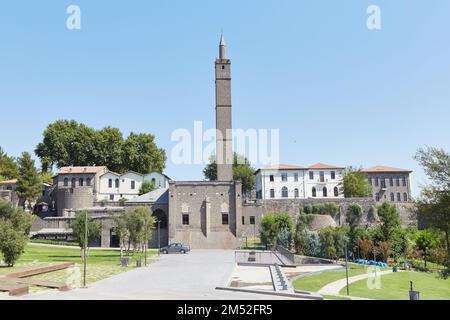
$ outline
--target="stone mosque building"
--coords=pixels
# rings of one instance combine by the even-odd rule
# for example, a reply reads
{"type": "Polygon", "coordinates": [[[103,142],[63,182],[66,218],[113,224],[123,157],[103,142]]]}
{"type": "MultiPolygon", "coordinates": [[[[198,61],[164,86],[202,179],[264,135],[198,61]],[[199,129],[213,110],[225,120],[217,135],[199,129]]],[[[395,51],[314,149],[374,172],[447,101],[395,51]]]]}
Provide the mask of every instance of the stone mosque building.
{"type": "MultiPolygon", "coordinates": [[[[219,47],[219,56],[215,62],[216,112],[216,125],[217,171],[218,181],[173,181],[161,173],[152,173],[147,177],[131,172],[121,175],[110,172],[104,167],[72,168],[62,168],[60,173],[55,179],[56,216],[40,216],[36,219],[32,229],[34,237],[55,240],[71,240],[71,232],[68,228],[68,222],[74,218],[76,211],[89,210],[91,216],[102,221],[102,235],[97,245],[104,247],[118,246],[118,239],[114,231],[114,225],[110,217],[111,212],[119,214],[135,206],[149,206],[160,223],[160,231],[152,234],[151,247],[157,247],[159,236],[162,246],[172,243],[187,243],[194,249],[235,249],[241,247],[246,238],[258,237],[260,223],[265,214],[272,213],[289,212],[295,220],[299,213],[299,209],[306,205],[333,202],[340,206],[340,213],[331,221],[324,221],[334,226],[345,224],[345,211],[350,204],[357,203],[364,207],[365,213],[362,223],[367,226],[378,222],[373,209],[378,202],[373,197],[345,199],[337,190],[343,167],[320,164],[309,167],[278,166],[260,170],[256,174],[260,184],[259,196],[251,201],[243,198],[241,181],[233,181],[231,70],[231,60],[227,57],[225,40],[222,34],[219,47]],[[135,194],[144,180],[150,178],[157,183],[158,190],[140,196],[135,194]],[[128,200],[119,205],[117,201],[120,197],[128,200]],[[278,183],[281,191],[276,191],[278,183]],[[82,203],[82,207],[75,205],[82,203]]],[[[402,214],[404,224],[408,223],[407,214],[402,214]]]]}

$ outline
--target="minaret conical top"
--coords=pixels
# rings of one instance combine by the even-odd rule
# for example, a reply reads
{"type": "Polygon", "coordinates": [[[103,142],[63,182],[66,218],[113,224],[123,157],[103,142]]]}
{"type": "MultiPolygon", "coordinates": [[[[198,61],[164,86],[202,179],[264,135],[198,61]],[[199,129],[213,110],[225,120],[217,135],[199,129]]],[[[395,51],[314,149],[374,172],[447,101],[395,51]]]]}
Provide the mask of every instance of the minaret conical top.
{"type": "Polygon", "coordinates": [[[220,41],[219,50],[219,59],[226,59],[226,45],[223,33],[222,33],[220,41]]]}

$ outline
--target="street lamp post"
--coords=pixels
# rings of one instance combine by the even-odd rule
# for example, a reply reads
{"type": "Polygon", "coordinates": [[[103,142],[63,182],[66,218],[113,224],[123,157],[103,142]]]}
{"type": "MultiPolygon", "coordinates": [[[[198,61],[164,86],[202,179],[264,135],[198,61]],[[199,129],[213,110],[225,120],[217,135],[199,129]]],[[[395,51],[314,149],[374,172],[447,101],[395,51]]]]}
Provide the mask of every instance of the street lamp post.
{"type": "Polygon", "coordinates": [[[349,243],[345,242],[345,251],[346,267],[346,273],[347,289],[347,296],[350,296],[349,281],[348,264],[348,244],[349,243]]]}
{"type": "Polygon", "coordinates": [[[148,240],[149,242],[147,235],[148,235],[147,224],[147,219],[145,219],[145,235],[144,252],[144,257],[145,263],[144,261],[144,266],[147,267],[147,254],[148,240]]]}
{"type": "Polygon", "coordinates": [[[86,288],[86,283],[87,265],[87,256],[88,238],[88,214],[89,213],[85,212],[85,228],[84,247],[83,258],[84,262],[83,279],[83,287],[86,288]]]}
{"type": "Polygon", "coordinates": [[[160,256],[161,246],[161,238],[160,234],[161,224],[161,220],[158,220],[158,256],[160,256]]]}

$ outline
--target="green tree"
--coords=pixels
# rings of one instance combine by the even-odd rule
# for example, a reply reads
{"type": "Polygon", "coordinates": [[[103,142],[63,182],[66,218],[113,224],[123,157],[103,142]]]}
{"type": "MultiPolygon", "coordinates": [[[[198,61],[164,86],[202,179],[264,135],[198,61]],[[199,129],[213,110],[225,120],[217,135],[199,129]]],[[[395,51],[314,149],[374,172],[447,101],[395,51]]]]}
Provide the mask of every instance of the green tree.
{"type": "Polygon", "coordinates": [[[42,172],[40,173],[41,179],[42,182],[45,183],[49,184],[53,184],[53,174],[54,173],[46,171],[48,172],[42,172]]]}
{"type": "Polygon", "coordinates": [[[308,246],[309,240],[308,227],[313,217],[310,215],[305,214],[301,208],[299,214],[299,215],[295,230],[294,242],[295,250],[298,254],[301,254],[306,255],[306,249],[308,246]]]}
{"type": "Polygon", "coordinates": [[[153,172],[161,172],[165,169],[166,155],[164,150],[157,147],[154,136],[150,134],[139,134],[131,133],[124,143],[123,146],[122,159],[122,163],[127,166],[127,170],[134,171],[143,174],[147,174],[153,172]]]}
{"type": "Polygon", "coordinates": [[[377,208],[378,215],[380,219],[380,229],[382,237],[381,241],[390,241],[394,239],[394,234],[400,226],[400,217],[396,206],[391,204],[387,202],[385,202],[377,208]]]}
{"type": "Polygon", "coordinates": [[[448,262],[447,267],[450,271],[450,154],[442,149],[428,147],[418,150],[415,158],[424,169],[430,181],[429,185],[425,186],[422,191],[421,196],[416,202],[416,212],[420,220],[424,224],[442,231],[445,235],[445,245],[446,243],[448,262]]]}
{"type": "Polygon", "coordinates": [[[44,137],[43,142],[39,143],[35,151],[36,155],[41,159],[42,171],[49,171],[54,164],[59,167],[68,166],[84,166],[95,165],[95,130],[73,120],[58,120],[47,127],[43,134],[44,137]]]}
{"type": "Polygon", "coordinates": [[[24,251],[28,238],[32,223],[33,217],[27,214],[20,208],[16,208],[9,203],[0,200],[0,250],[6,263],[10,266],[14,265],[24,251]]]}
{"type": "Polygon", "coordinates": [[[76,214],[75,219],[69,223],[69,226],[73,231],[74,236],[76,237],[79,245],[82,250],[82,258],[83,256],[83,250],[87,249],[89,242],[100,238],[101,234],[101,225],[100,221],[96,220],[89,216],[89,213],[86,211],[82,211],[77,213],[76,214]],[[85,237],[86,231],[86,218],[87,220],[87,244],[85,241],[86,235],[85,237]]]}
{"type": "Polygon", "coordinates": [[[339,228],[327,227],[327,228],[320,230],[319,234],[322,251],[322,256],[329,259],[333,259],[337,260],[345,255],[345,244],[348,240],[346,234],[345,228],[339,228]]]}
{"type": "Polygon", "coordinates": [[[450,154],[443,149],[429,147],[425,147],[418,150],[414,158],[423,168],[428,177],[435,188],[438,189],[446,190],[450,188],[450,154]]]}
{"type": "Polygon", "coordinates": [[[114,223],[114,231],[118,238],[119,238],[120,248],[120,257],[122,258],[127,247],[127,243],[129,243],[129,237],[130,239],[129,233],[127,227],[127,222],[124,214],[119,214],[111,213],[109,214],[111,219],[114,223]]]}
{"type": "Polygon", "coordinates": [[[151,181],[144,180],[141,186],[139,191],[139,195],[141,195],[146,194],[155,190],[156,190],[155,182],[151,181]]]}
{"type": "Polygon", "coordinates": [[[16,179],[18,177],[19,173],[19,169],[16,161],[13,157],[9,157],[3,150],[0,146],[0,181],[16,179]]]}
{"type": "Polygon", "coordinates": [[[151,238],[154,227],[155,229],[156,220],[152,213],[151,208],[144,206],[137,206],[139,207],[134,207],[126,212],[124,216],[126,229],[127,229],[129,239],[128,246],[128,253],[132,246],[134,252],[140,248],[143,250],[145,249],[148,242],[151,238]]]}
{"type": "Polygon", "coordinates": [[[150,134],[139,134],[131,133],[125,141],[119,129],[110,127],[104,128],[98,131],[74,120],[59,120],[48,125],[43,134],[44,138],[42,142],[38,144],[35,151],[36,155],[40,158],[43,172],[49,171],[55,164],[59,168],[65,166],[106,166],[111,170],[119,173],[123,173],[127,171],[134,171],[142,174],[146,174],[155,171],[160,172],[164,171],[166,158],[165,151],[157,147],[154,136],[150,134]]]}
{"type": "MultiPolygon", "coordinates": [[[[233,176],[234,180],[238,180],[242,182],[242,192],[246,195],[252,192],[255,188],[256,178],[254,174],[255,170],[251,165],[248,159],[234,152],[233,171],[233,176]]],[[[216,160],[213,155],[210,159],[210,163],[206,166],[203,172],[206,179],[210,181],[217,181],[217,165],[216,160]]]]}
{"type": "Polygon", "coordinates": [[[372,186],[368,182],[364,173],[360,169],[356,169],[352,167],[348,167],[345,171],[343,176],[343,180],[340,187],[344,190],[344,195],[346,198],[359,197],[367,197],[372,196],[372,186]]]}
{"type": "Polygon", "coordinates": [[[360,205],[356,204],[352,204],[347,208],[346,217],[346,221],[349,226],[348,238],[349,236],[349,245],[348,247],[350,252],[354,255],[356,254],[359,248],[359,242],[361,238],[362,232],[360,225],[363,214],[363,209],[360,205]]]}
{"type": "Polygon", "coordinates": [[[99,165],[103,165],[107,166],[110,171],[122,173],[131,169],[122,161],[123,157],[124,138],[122,133],[118,128],[107,127],[95,132],[95,140],[94,144],[95,148],[95,163],[99,165]]]}
{"type": "Polygon", "coordinates": [[[334,235],[334,231],[332,227],[327,227],[327,228],[320,230],[319,235],[320,239],[322,256],[329,259],[336,259],[337,255],[337,251],[335,246],[334,235]]]}
{"type": "Polygon", "coordinates": [[[420,251],[423,258],[424,258],[425,264],[425,269],[427,266],[427,261],[429,261],[430,251],[439,247],[439,234],[437,234],[431,230],[427,229],[425,230],[419,231],[417,235],[416,242],[417,247],[420,251]]]}
{"type": "Polygon", "coordinates": [[[275,216],[275,227],[277,235],[277,240],[287,248],[290,249],[292,240],[292,236],[294,232],[294,224],[291,215],[287,213],[281,213],[276,215],[275,216]]]}
{"type": "Polygon", "coordinates": [[[21,157],[18,161],[19,165],[19,174],[16,191],[18,197],[29,203],[34,202],[37,198],[42,192],[42,183],[41,176],[35,166],[35,162],[32,159],[30,153],[24,152],[21,157]]]}
{"type": "Polygon", "coordinates": [[[261,221],[261,230],[260,232],[261,242],[268,245],[275,245],[276,243],[277,238],[278,234],[277,233],[275,216],[271,214],[264,216],[261,221]]]}

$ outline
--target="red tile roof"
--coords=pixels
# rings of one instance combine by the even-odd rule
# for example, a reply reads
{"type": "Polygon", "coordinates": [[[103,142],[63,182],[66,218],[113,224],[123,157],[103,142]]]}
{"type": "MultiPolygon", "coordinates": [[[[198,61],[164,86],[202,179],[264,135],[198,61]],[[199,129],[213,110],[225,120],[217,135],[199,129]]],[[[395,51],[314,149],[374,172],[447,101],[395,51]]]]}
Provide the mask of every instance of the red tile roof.
{"type": "Polygon", "coordinates": [[[370,168],[363,169],[360,171],[367,173],[387,172],[397,173],[402,172],[408,173],[412,173],[412,171],[411,170],[396,168],[378,165],[370,168]]]}
{"type": "Polygon", "coordinates": [[[106,166],[89,166],[85,167],[64,167],[60,168],[59,173],[60,174],[80,174],[87,173],[96,174],[103,171],[107,171],[108,170],[106,166]]]}
{"type": "Polygon", "coordinates": [[[301,170],[308,169],[305,167],[297,166],[293,165],[283,164],[278,164],[274,165],[264,168],[264,170],[301,170]]]}
{"type": "Polygon", "coordinates": [[[298,166],[285,164],[278,164],[267,167],[266,168],[257,170],[256,173],[257,173],[262,170],[311,170],[309,169],[316,170],[339,169],[344,169],[344,167],[335,166],[323,164],[322,163],[318,163],[314,165],[309,167],[298,166]]]}
{"type": "Polygon", "coordinates": [[[333,165],[329,165],[321,163],[316,163],[318,164],[313,165],[307,168],[310,169],[316,169],[320,170],[333,169],[344,169],[344,167],[335,166],[333,165]]]}

